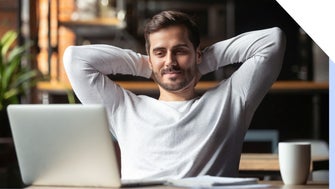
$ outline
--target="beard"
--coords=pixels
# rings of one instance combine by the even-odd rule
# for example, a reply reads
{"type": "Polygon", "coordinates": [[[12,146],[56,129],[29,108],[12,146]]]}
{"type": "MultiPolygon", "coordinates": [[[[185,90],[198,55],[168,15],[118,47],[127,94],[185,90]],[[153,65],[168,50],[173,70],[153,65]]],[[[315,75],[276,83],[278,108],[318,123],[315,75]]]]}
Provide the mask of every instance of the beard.
{"type": "Polygon", "coordinates": [[[171,66],[171,67],[163,69],[158,72],[153,72],[153,78],[154,80],[159,86],[168,91],[177,92],[189,87],[193,84],[196,78],[196,69],[194,68],[185,69],[185,70],[177,66],[171,66]],[[177,76],[174,77],[164,78],[164,75],[170,73],[177,73],[177,76]]]}

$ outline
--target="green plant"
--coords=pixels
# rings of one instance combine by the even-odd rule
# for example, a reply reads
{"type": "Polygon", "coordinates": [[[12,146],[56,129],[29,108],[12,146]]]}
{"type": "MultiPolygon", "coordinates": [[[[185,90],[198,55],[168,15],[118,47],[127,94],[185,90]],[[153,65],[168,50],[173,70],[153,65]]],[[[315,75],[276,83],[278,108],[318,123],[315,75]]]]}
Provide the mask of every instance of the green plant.
{"type": "Polygon", "coordinates": [[[22,59],[29,56],[26,53],[30,46],[29,44],[23,45],[15,45],[16,40],[19,35],[14,31],[8,31],[1,37],[0,44],[0,99],[0,110],[4,109],[10,104],[16,104],[20,102],[20,97],[25,94],[30,88],[36,84],[37,80],[38,71],[34,69],[30,68],[30,66],[21,64],[22,59]]]}

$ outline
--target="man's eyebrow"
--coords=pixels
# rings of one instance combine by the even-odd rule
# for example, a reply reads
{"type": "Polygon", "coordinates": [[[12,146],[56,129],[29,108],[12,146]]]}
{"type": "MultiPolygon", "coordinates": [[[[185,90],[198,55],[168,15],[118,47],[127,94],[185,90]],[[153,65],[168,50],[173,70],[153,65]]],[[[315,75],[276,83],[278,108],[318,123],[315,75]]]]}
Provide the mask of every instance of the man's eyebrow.
{"type": "Polygon", "coordinates": [[[186,48],[190,47],[186,44],[179,44],[175,46],[174,45],[173,49],[183,47],[188,47],[186,48]]]}
{"type": "Polygon", "coordinates": [[[156,47],[155,49],[154,47],[152,51],[158,51],[165,50],[165,48],[163,47],[156,47]]]}
{"type": "MultiPolygon", "coordinates": [[[[183,43],[184,44],[178,44],[172,47],[172,49],[184,48],[185,47],[189,48],[189,46],[188,45],[183,43]]],[[[154,47],[152,51],[154,52],[155,51],[159,51],[167,49],[164,47],[155,47],[155,49],[154,47]]]]}

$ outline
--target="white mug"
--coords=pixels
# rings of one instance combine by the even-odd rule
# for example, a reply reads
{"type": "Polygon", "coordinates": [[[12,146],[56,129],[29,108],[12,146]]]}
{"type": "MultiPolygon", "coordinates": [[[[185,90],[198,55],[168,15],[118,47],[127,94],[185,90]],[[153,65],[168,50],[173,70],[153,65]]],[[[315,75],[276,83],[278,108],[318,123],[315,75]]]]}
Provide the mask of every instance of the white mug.
{"type": "Polygon", "coordinates": [[[284,184],[291,185],[306,184],[310,172],[311,162],[311,144],[306,142],[279,142],[279,159],[280,171],[282,179],[284,184]]]}

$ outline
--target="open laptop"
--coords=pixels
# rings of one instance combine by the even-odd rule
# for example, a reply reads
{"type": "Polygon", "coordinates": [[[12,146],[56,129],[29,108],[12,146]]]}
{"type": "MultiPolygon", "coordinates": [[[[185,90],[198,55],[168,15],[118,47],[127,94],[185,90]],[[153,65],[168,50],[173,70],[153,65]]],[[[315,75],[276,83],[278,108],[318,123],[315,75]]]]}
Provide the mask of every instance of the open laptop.
{"type": "Polygon", "coordinates": [[[129,186],[138,186],[158,184],[162,184],[165,182],[160,180],[140,181],[131,181],[127,183],[122,183],[120,177],[119,170],[111,134],[108,128],[108,121],[105,109],[102,105],[68,105],[63,104],[61,105],[10,105],[7,109],[22,179],[25,185],[64,186],[112,187],[129,186]]]}

